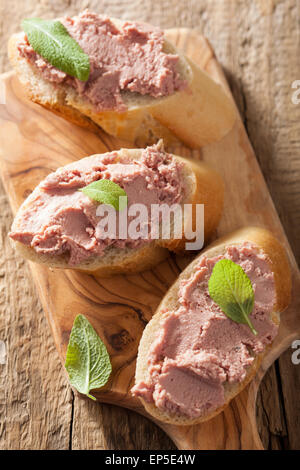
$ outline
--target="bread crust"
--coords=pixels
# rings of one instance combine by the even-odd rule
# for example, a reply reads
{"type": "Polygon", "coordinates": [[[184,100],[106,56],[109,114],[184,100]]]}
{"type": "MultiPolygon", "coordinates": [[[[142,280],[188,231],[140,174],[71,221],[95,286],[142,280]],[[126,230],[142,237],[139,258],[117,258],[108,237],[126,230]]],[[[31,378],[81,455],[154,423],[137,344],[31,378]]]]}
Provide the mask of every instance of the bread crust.
{"type": "MultiPolygon", "coordinates": [[[[177,309],[179,305],[178,298],[178,294],[180,282],[184,279],[188,279],[192,274],[201,257],[205,255],[210,258],[225,253],[227,246],[234,245],[238,245],[246,241],[252,243],[264,252],[267,256],[274,274],[276,297],[272,319],[275,324],[279,325],[280,319],[280,314],[288,305],[290,301],[291,287],[291,275],[290,268],[284,248],[274,236],[266,229],[255,227],[245,227],[221,238],[217,240],[205,249],[195,259],[181,274],[161,302],[155,314],[144,330],[140,343],[138,352],[135,379],[136,383],[147,380],[148,372],[147,358],[153,339],[157,337],[163,315],[161,312],[166,309],[170,311],[177,309]]],[[[166,423],[181,425],[191,425],[200,423],[209,420],[221,412],[237,394],[241,392],[252,379],[255,375],[260,366],[262,360],[270,346],[268,346],[262,354],[256,355],[252,364],[248,369],[245,379],[240,383],[230,385],[225,383],[224,387],[225,391],[225,404],[214,411],[200,418],[192,419],[182,416],[178,416],[163,412],[154,405],[140,398],[147,412],[155,418],[166,423]]]]}
{"type": "MultiPolygon", "coordinates": [[[[99,126],[108,133],[123,140],[127,140],[137,146],[143,146],[152,144],[162,137],[166,144],[176,143],[179,139],[192,148],[197,148],[221,139],[232,128],[236,118],[236,111],[231,99],[225,92],[222,87],[213,80],[202,70],[188,59],[165,39],[164,50],[180,55],[180,73],[188,83],[187,87],[167,97],[157,98],[137,96],[134,100],[134,94],[125,95],[125,103],[127,98],[127,111],[122,113],[112,111],[96,112],[88,100],[80,97],[72,87],[64,84],[56,85],[42,78],[37,69],[18,53],[18,42],[25,36],[22,32],[12,35],[8,43],[8,55],[11,62],[30,99],[76,124],[95,130],[95,125],[99,126]]],[[[120,20],[112,19],[115,24],[120,25],[120,20]]]]}
{"type": "MultiPolygon", "coordinates": [[[[137,249],[108,248],[103,256],[89,258],[86,262],[71,268],[86,273],[107,277],[114,274],[139,272],[153,267],[165,259],[168,255],[168,250],[182,252],[185,248],[185,238],[180,239],[155,240],[137,249]]],[[[192,204],[194,209],[197,204],[205,204],[204,219],[204,240],[208,240],[217,226],[222,212],[223,204],[224,186],[220,175],[203,163],[196,163],[178,156],[173,157],[183,164],[183,180],[187,193],[181,204],[192,204]]],[[[53,268],[70,269],[66,254],[56,256],[45,254],[38,254],[34,249],[19,242],[13,241],[20,255],[34,262],[41,263],[53,268]]],[[[137,160],[142,156],[142,149],[122,149],[117,151],[118,157],[117,161],[124,157],[137,160]]],[[[23,210],[27,209],[32,204],[33,192],[23,203],[19,210],[17,215],[21,215],[23,210]]],[[[193,210],[193,217],[196,211],[193,210]]],[[[16,224],[14,230],[18,228],[16,224]]]]}

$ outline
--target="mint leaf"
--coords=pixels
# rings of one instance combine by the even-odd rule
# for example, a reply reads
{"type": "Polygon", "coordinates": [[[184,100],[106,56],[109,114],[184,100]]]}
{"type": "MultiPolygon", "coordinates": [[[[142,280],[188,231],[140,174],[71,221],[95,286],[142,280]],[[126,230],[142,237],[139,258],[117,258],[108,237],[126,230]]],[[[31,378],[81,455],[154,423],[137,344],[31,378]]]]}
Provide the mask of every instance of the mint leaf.
{"type": "Polygon", "coordinates": [[[70,382],[80,393],[85,394],[90,398],[95,399],[92,395],[89,394],[90,390],[102,387],[107,383],[112,370],[109,356],[106,347],[86,317],[82,315],[78,315],[75,319],[71,332],[66,356],[65,367],[68,373],[70,382]]]}
{"type": "Polygon", "coordinates": [[[56,20],[45,20],[38,18],[23,19],[22,27],[26,34],[29,42],[33,49],[53,66],[71,76],[77,78],[82,81],[87,81],[90,73],[90,68],[89,57],[84,52],[79,45],[69,34],[67,30],[61,22],[56,20]]]}
{"type": "Polygon", "coordinates": [[[103,179],[91,183],[85,187],[78,189],[90,198],[100,203],[107,204],[113,206],[117,210],[122,211],[127,205],[127,195],[125,191],[117,184],[109,180],[103,179]],[[120,200],[120,196],[122,199],[120,200]]]}
{"type": "Polygon", "coordinates": [[[248,324],[253,334],[257,335],[257,332],[254,328],[249,318],[254,306],[254,294],[251,282],[249,278],[243,270],[241,266],[230,260],[224,259],[216,263],[214,267],[208,283],[210,297],[214,300],[225,314],[227,316],[232,320],[238,323],[248,324]]]}

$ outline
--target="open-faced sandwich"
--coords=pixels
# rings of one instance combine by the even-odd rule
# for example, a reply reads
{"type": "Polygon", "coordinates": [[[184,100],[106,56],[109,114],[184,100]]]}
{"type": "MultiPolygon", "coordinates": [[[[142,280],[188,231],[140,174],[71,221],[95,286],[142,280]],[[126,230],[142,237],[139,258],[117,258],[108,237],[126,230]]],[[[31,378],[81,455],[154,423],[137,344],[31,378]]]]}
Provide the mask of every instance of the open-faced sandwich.
{"type": "Polygon", "coordinates": [[[209,419],[217,414],[242,390],[255,374],[267,349],[277,335],[281,313],[289,303],[291,287],[291,274],[284,248],[271,233],[264,229],[247,227],[219,239],[201,253],[182,273],[163,299],[156,313],[145,329],[139,346],[133,394],[141,399],[148,413],[163,422],[184,425],[195,424],[209,419]]]}
{"type": "Polygon", "coordinates": [[[185,249],[186,240],[197,239],[199,232],[203,233],[203,240],[208,240],[218,224],[221,215],[223,203],[223,182],[219,175],[203,163],[196,163],[165,152],[161,141],[153,146],[143,149],[126,149],[87,157],[67,165],[50,174],[38,185],[21,206],[14,220],[10,236],[15,242],[19,252],[25,257],[36,262],[44,263],[52,267],[71,268],[106,276],[115,273],[140,271],[155,265],[169,254],[167,249],[178,252],[185,249]],[[203,220],[197,216],[199,204],[204,206],[203,220]],[[167,214],[170,228],[167,233],[167,214]]]}
{"type": "Polygon", "coordinates": [[[191,147],[198,147],[220,139],[232,128],[236,117],[236,112],[233,104],[220,85],[215,82],[203,71],[175,48],[165,37],[163,31],[146,24],[113,19],[86,10],[77,16],[48,21],[36,18],[24,20],[22,24],[25,31],[11,36],[8,47],[9,57],[29,97],[34,101],[78,124],[88,126],[93,122],[110,134],[142,146],[164,138],[166,142],[179,139],[191,147]]]}

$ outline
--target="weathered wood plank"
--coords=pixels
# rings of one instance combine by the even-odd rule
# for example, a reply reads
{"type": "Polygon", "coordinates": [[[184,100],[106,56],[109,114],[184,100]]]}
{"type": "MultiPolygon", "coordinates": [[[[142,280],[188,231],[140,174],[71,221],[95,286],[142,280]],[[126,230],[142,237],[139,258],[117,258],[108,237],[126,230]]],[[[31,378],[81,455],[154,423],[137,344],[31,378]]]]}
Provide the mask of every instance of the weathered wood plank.
{"type": "Polygon", "coordinates": [[[265,449],[273,449],[275,448],[280,449],[284,448],[283,439],[287,437],[287,433],[281,399],[276,368],[276,364],[273,364],[268,370],[260,387],[257,400],[257,420],[259,424],[259,430],[265,449]]]}
{"type": "Polygon", "coordinates": [[[44,315],[31,280],[27,264],[16,258],[7,236],[7,230],[12,220],[11,212],[6,199],[1,195],[0,204],[1,255],[0,266],[1,290],[0,313],[0,340],[4,342],[6,347],[6,364],[0,364],[0,449],[68,449],[69,445],[70,427],[72,407],[72,394],[63,371],[44,315]]]}
{"type": "Polygon", "coordinates": [[[288,437],[288,444],[285,446],[294,449],[299,449],[300,447],[299,443],[300,415],[299,390],[300,390],[300,376],[299,371],[300,365],[293,364],[291,358],[294,351],[293,349],[288,349],[279,359],[279,369],[281,380],[281,399],[283,403],[288,437]]]}
{"type": "Polygon", "coordinates": [[[158,427],[135,412],[131,411],[111,405],[95,403],[88,399],[84,399],[76,395],[75,400],[72,439],[72,448],[77,450],[86,449],[95,449],[99,450],[104,449],[134,450],[138,449],[145,450],[177,449],[171,441],[158,427]],[[87,417],[89,421],[88,427],[82,425],[87,417]]]}

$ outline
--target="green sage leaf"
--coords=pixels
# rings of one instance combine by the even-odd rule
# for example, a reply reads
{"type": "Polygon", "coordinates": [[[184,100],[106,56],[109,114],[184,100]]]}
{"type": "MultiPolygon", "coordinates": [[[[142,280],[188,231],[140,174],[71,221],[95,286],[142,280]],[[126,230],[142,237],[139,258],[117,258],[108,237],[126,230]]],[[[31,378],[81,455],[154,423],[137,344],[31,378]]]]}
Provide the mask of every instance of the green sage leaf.
{"type": "Polygon", "coordinates": [[[75,319],[71,332],[66,357],[65,366],[69,376],[70,383],[81,393],[95,400],[95,398],[89,394],[90,390],[102,387],[107,383],[112,370],[110,359],[106,347],[86,317],[82,315],[78,315],[75,319]]]}
{"type": "Polygon", "coordinates": [[[53,66],[71,76],[77,78],[82,81],[87,81],[90,73],[90,64],[88,55],[84,52],[80,46],[69,34],[67,30],[61,22],[57,20],[45,20],[38,18],[23,19],[22,27],[26,34],[29,42],[33,49],[53,66]]]}
{"type": "Polygon", "coordinates": [[[117,210],[123,210],[127,205],[127,195],[125,191],[117,184],[109,180],[103,179],[91,183],[84,188],[78,189],[90,198],[100,203],[107,204],[113,206],[117,210]]]}

